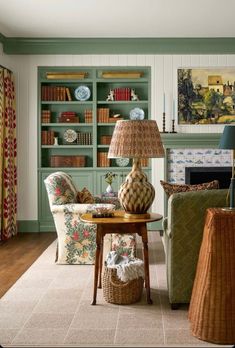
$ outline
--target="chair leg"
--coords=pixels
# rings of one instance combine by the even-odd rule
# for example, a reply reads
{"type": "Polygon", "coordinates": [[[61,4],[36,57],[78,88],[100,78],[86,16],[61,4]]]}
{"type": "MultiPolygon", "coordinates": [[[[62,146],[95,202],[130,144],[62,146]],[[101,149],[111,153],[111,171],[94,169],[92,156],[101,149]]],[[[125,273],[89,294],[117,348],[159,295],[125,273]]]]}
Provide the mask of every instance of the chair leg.
{"type": "Polygon", "coordinates": [[[171,304],[171,309],[174,310],[175,310],[179,309],[180,305],[179,303],[171,303],[170,306],[171,304]]]}

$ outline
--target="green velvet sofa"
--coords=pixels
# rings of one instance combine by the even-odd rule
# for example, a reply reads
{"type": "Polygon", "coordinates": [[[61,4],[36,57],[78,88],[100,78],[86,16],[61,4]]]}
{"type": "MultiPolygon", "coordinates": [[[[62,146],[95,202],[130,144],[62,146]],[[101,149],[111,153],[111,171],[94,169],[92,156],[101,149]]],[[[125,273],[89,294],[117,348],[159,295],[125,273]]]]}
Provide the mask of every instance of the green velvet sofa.
{"type": "Polygon", "coordinates": [[[197,191],[174,193],[169,197],[167,206],[168,210],[167,216],[163,221],[163,239],[166,261],[167,282],[169,299],[172,309],[177,309],[181,303],[189,303],[191,295],[196,269],[203,233],[206,209],[210,207],[222,207],[226,206],[226,202],[227,190],[221,189],[215,189],[211,190],[197,191]]]}

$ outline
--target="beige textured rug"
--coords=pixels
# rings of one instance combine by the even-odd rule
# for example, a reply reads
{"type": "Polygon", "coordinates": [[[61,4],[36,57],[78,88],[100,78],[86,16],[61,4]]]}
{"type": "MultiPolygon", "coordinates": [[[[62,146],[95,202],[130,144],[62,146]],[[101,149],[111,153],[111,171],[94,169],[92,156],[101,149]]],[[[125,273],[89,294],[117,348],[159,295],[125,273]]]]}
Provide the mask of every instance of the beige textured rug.
{"type": "Polygon", "coordinates": [[[56,242],[52,243],[48,248],[3,297],[0,301],[0,344],[4,347],[126,347],[192,347],[217,346],[196,339],[190,334],[189,323],[187,318],[188,306],[183,307],[175,311],[171,310],[168,302],[165,271],[165,264],[163,248],[158,232],[149,232],[149,239],[151,296],[154,301],[153,305],[146,305],[145,290],[141,301],[135,304],[122,306],[109,304],[103,300],[102,289],[98,289],[97,303],[96,307],[91,305],[93,290],[93,265],[56,265],[54,262],[56,246],[56,242]]]}

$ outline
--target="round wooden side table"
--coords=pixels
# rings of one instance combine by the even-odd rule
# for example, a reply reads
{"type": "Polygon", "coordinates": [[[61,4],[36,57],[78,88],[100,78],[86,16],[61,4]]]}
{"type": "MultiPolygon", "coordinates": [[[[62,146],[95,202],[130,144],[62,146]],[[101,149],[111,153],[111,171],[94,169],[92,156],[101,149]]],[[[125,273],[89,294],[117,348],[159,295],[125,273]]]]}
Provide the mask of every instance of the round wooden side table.
{"type": "Polygon", "coordinates": [[[150,297],[150,289],[149,266],[148,241],[147,228],[147,223],[157,221],[162,219],[162,215],[154,213],[150,213],[150,215],[148,218],[136,219],[138,218],[128,219],[124,218],[125,211],[115,211],[113,217],[107,218],[96,218],[92,217],[92,214],[83,214],[80,221],[92,223],[97,225],[96,242],[95,270],[94,276],[93,305],[96,305],[97,287],[101,288],[102,260],[103,262],[103,240],[105,235],[115,233],[122,234],[129,233],[127,234],[136,233],[142,238],[143,248],[143,253],[145,276],[145,283],[147,302],[148,304],[152,304],[152,301],[150,297]]]}

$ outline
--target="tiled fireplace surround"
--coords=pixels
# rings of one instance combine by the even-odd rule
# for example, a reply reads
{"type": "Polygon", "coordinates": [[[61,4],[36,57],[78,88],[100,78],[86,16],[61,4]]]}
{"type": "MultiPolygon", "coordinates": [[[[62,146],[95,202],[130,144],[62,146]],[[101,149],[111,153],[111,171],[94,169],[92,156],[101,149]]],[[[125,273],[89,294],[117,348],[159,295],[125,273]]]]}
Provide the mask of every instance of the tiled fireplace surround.
{"type": "MultiPolygon", "coordinates": [[[[161,134],[166,153],[164,165],[164,177],[166,181],[173,183],[184,184],[185,182],[185,167],[227,167],[231,166],[231,150],[222,150],[218,148],[221,135],[220,133],[164,133],[161,134]]],[[[166,214],[166,202],[165,200],[164,211],[166,214]]]]}
{"type": "Polygon", "coordinates": [[[165,166],[165,178],[168,182],[181,184],[185,184],[185,167],[227,167],[231,166],[231,150],[223,150],[218,148],[219,140],[222,134],[195,134],[197,133],[189,134],[177,133],[175,134],[163,134],[162,137],[165,149],[166,149],[165,166]]]}

